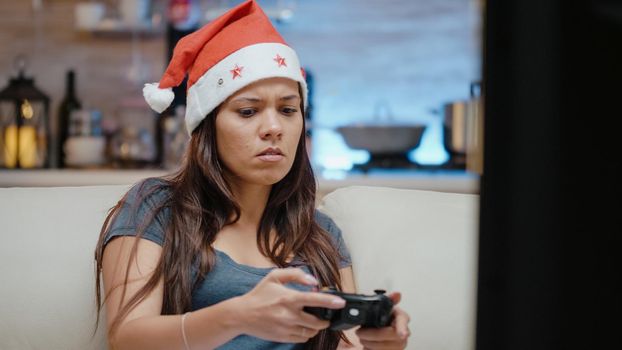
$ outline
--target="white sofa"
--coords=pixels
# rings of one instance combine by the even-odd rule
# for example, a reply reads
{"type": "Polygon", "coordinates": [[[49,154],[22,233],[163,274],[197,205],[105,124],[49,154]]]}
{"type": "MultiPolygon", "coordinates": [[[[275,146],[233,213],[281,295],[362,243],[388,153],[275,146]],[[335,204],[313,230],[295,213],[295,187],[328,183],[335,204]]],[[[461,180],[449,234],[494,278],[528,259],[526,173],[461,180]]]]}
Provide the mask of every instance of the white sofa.
{"type": "MultiPolygon", "coordinates": [[[[319,208],[332,217],[341,228],[352,255],[359,292],[367,294],[378,288],[401,291],[404,295],[401,306],[411,314],[412,337],[408,349],[441,350],[471,350],[474,344],[478,195],[371,187],[346,187],[327,194],[319,208]]],[[[104,186],[0,189],[0,350],[20,349],[76,350],[106,349],[105,332],[101,327],[95,336],[91,338],[95,319],[94,282],[94,247],[105,215],[129,186],[104,186]]]]}

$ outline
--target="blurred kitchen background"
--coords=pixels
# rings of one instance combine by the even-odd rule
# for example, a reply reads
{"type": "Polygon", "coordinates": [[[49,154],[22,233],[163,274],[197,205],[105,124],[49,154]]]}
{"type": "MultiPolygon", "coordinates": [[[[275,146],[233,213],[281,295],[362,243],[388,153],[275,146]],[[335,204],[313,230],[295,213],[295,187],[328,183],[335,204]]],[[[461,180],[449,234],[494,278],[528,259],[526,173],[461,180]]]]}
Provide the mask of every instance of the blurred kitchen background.
{"type": "MultiPolygon", "coordinates": [[[[287,42],[297,51],[308,74],[311,106],[307,118],[311,158],[321,185],[372,184],[474,193],[478,191],[482,165],[482,118],[480,88],[482,65],[482,0],[258,0],[287,42]]],[[[177,167],[187,139],[183,125],[183,98],[159,116],[149,109],[142,96],[142,84],[159,80],[176,40],[243,1],[223,0],[0,0],[0,183],[0,187],[131,182],[142,177],[170,172],[177,167]]]]}

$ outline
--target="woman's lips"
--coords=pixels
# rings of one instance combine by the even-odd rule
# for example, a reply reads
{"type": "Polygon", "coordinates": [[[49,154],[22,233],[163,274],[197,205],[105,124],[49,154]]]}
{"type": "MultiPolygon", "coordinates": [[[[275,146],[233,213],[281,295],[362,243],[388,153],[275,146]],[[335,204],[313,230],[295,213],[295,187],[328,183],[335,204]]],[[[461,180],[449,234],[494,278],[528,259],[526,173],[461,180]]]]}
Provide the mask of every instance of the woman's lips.
{"type": "Polygon", "coordinates": [[[281,154],[262,154],[257,157],[260,159],[260,160],[268,162],[276,162],[280,161],[285,157],[281,154]]]}
{"type": "Polygon", "coordinates": [[[276,162],[281,161],[284,157],[283,153],[281,151],[278,147],[269,147],[265,149],[257,156],[260,160],[267,162],[276,162]]]}

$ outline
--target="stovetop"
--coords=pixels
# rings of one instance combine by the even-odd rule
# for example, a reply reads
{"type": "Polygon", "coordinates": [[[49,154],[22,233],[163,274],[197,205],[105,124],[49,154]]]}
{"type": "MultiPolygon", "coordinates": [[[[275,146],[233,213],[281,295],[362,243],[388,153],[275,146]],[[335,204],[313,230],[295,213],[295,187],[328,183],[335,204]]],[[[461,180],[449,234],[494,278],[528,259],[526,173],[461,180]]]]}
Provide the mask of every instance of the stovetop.
{"type": "Polygon", "coordinates": [[[367,163],[356,164],[353,166],[352,171],[366,173],[373,170],[387,170],[391,169],[398,170],[465,170],[466,166],[463,161],[452,158],[445,162],[440,164],[421,164],[411,161],[406,154],[385,154],[381,155],[372,155],[367,163]]]}

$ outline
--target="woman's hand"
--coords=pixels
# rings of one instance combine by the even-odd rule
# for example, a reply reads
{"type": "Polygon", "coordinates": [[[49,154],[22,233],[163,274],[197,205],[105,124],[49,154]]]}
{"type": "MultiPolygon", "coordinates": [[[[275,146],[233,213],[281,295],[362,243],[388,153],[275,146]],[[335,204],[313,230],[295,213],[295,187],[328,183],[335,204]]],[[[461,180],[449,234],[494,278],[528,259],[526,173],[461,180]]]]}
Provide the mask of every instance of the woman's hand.
{"type": "MultiPolygon", "coordinates": [[[[391,326],[377,329],[371,328],[359,328],[356,332],[360,342],[365,347],[363,348],[372,350],[377,349],[405,349],[410,333],[408,326],[410,318],[406,312],[399,308],[394,306],[393,311],[394,318],[391,326]]],[[[401,299],[401,293],[395,292],[388,295],[396,306],[401,299]]]]}
{"type": "Polygon", "coordinates": [[[279,342],[296,343],[304,343],[314,336],[321,330],[326,328],[330,325],[329,321],[322,320],[302,310],[305,306],[322,307],[334,309],[345,307],[345,302],[342,298],[318,292],[300,292],[284,286],[288,283],[297,283],[311,286],[315,286],[319,283],[310,275],[297,268],[274,269],[248,293],[240,297],[243,309],[241,315],[243,322],[242,328],[244,333],[267,340],[279,342]]]}

